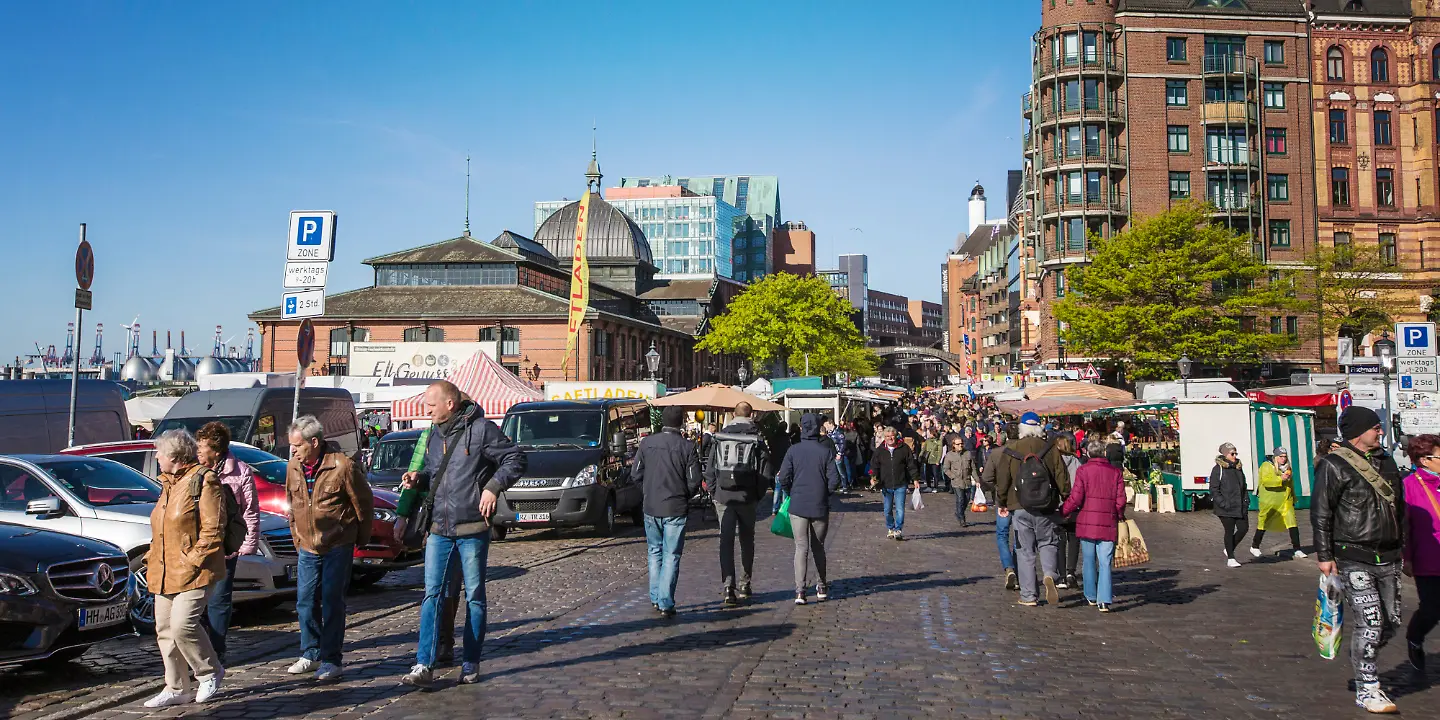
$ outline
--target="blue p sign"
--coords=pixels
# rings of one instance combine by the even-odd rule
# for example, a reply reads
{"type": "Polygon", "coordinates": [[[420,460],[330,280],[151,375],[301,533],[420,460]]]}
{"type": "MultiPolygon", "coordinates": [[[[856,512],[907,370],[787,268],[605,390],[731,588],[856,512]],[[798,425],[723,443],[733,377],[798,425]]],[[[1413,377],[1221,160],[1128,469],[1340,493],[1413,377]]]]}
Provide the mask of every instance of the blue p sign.
{"type": "Polygon", "coordinates": [[[1421,348],[1428,347],[1428,328],[1423,326],[1409,326],[1405,328],[1404,337],[1404,346],[1421,348]]]}
{"type": "Polygon", "coordinates": [[[323,218],[319,216],[303,216],[298,219],[295,242],[299,246],[320,246],[322,241],[323,218]]]}
{"type": "Polygon", "coordinates": [[[297,298],[293,297],[288,297],[284,299],[285,301],[285,305],[283,313],[285,316],[294,315],[297,311],[297,298]]]}

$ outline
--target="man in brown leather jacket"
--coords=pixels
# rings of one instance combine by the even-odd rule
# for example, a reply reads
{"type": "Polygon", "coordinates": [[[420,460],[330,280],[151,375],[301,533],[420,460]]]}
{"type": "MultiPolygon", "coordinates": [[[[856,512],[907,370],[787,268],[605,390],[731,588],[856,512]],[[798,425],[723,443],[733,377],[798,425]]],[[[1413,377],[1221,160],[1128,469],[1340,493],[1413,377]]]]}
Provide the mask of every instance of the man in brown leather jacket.
{"type": "Polygon", "coordinates": [[[301,416],[291,426],[288,439],[293,452],[287,469],[286,490],[292,533],[298,552],[296,609],[301,633],[302,656],[287,671],[297,675],[314,671],[317,681],[335,681],[341,677],[341,650],[345,626],[345,595],[351,575],[354,546],[369,543],[373,517],[373,496],[362,471],[348,456],[327,450],[322,424],[313,416],[301,416]]]}

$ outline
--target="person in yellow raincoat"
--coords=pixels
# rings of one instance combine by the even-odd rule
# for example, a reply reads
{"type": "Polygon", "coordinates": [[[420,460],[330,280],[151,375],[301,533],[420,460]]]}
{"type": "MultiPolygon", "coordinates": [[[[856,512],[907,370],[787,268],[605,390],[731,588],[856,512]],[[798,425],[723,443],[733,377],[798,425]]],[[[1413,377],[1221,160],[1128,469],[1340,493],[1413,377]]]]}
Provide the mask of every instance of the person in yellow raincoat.
{"type": "Polygon", "coordinates": [[[1258,475],[1259,519],[1250,550],[1251,555],[1258,558],[1262,555],[1260,546],[1266,530],[1288,530],[1294,558],[1302,559],[1307,556],[1300,548],[1300,536],[1296,520],[1293,470],[1286,447],[1276,447],[1268,460],[1259,467],[1258,475]]]}

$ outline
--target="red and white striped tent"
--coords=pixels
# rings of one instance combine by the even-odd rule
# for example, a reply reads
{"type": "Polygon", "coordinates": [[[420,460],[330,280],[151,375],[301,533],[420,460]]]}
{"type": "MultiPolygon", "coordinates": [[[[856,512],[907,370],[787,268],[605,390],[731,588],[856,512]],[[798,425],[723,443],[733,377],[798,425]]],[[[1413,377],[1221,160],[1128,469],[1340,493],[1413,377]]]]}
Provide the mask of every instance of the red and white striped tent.
{"type": "MultiPolygon", "coordinates": [[[[542,400],[544,395],[528,383],[521,379],[483,352],[476,352],[472,357],[455,368],[447,379],[483,408],[486,417],[499,420],[513,404],[542,400]]],[[[424,391],[414,396],[393,401],[391,414],[392,420],[415,420],[428,418],[424,405],[424,391]]]]}

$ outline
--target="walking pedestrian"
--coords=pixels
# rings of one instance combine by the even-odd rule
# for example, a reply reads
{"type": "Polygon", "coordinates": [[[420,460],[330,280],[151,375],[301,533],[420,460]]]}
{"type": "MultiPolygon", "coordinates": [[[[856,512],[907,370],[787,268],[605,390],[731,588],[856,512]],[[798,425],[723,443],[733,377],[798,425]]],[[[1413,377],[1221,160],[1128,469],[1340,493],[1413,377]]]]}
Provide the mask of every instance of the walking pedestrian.
{"type": "Polygon", "coordinates": [[[977,453],[984,459],[980,479],[980,488],[996,504],[996,541],[999,561],[1005,574],[1005,589],[1017,592],[1020,588],[1016,566],[1014,550],[1015,546],[1011,533],[1012,519],[1009,509],[1003,506],[997,496],[996,474],[1007,437],[1003,432],[994,437],[994,444],[988,439],[982,440],[977,453]]]}
{"type": "MultiPolygon", "coordinates": [[[[1057,560],[1060,572],[1056,582],[1057,588],[1065,589],[1078,587],[1076,574],[1081,548],[1076,532],[1076,517],[1074,513],[1066,511],[1059,514],[1057,525],[1057,560]]],[[[1054,435],[1053,441],[1062,458],[1072,482],[1073,493],[1073,480],[1083,464],[1076,453],[1076,447],[1073,434],[1066,432],[1059,432],[1054,435]]]]}
{"type": "Polygon", "coordinates": [[[1263,554],[1260,548],[1264,534],[1268,530],[1288,530],[1293,559],[1303,559],[1307,557],[1301,549],[1300,535],[1296,519],[1293,477],[1293,468],[1286,448],[1278,447],[1273,450],[1271,458],[1261,465],[1257,474],[1259,505],[1259,515],[1250,550],[1252,556],[1258,558],[1263,554]]]}
{"type": "MultiPolygon", "coordinates": [[[[841,477],[841,488],[848,486],[848,470],[846,458],[849,449],[847,439],[844,432],[830,418],[825,418],[822,430],[834,446],[835,453],[833,461],[841,477]]],[[[802,441],[804,433],[802,416],[802,441]]]]}
{"type": "Polygon", "coordinates": [[[296,609],[300,631],[301,657],[286,670],[290,674],[298,675],[313,672],[318,681],[333,681],[341,679],[346,606],[345,596],[351,578],[354,546],[369,543],[373,519],[373,497],[361,468],[341,452],[328,450],[321,422],[312,414],[298,417],[287,431],[292,453],[287,467],[286,492],[292,536],[298,552],[296,609]]]}
{"type": "Polygon", "coordinates": [[[728,606],[750,598],[757,508],[766,488],[766,479],[775,475],[765,442],[752,418],[753,410],[749,402],[739,402],[734,409],[734,419],[715,434],[710,448],[711,456],[705,461],[704,480],[716,508],[720,532],[719,560],[722,579],[722,602],[728,606]],[[733,548],[738,537],[741,553],[741,566],[738,579],[733,548]]]}
{"type": "Polygon", "coordinates": [[[903,541],[903,530],[906,494],[906,488],[911,487],[918,492],[921,487],[917,462],[909,445],[899,441],[896,430],[892,427],[885,427],[881,446],[875,450],[871,463],[871,488],[880,487],[882,494],[882,502],[888,538],[903,541]]]}
{"type": "Polygon", "coordinates": [[[1346,615],[1351,625],[1351,659],[1356,683],[1356,705],[1372,713],[1393,713],[1398,709],[1380,687],[1377,664],[1378,653],[1399,628],[1401,617],[1399,590],[1406,522],[1404,487],[1392,457],[1381,446],[1382,431],[1378,414],[1366,407],[1353,405],[1340,416],[1339,428],[1344,444],[1317,460],[1311,517],[1319,571],[1327,575],[1339,574],[1346,595],[1346,615]]]}
{"type": "Polygon", "coordinates": [[[674,594],[678,583],[679,564],[682,555],[689,500],[701,486],[702,482],[694,446],[681,436],[680,428],[684,421],[684,409],[677,407],[665,407],[662,413],[663,430],[641,440],[632,469],[632,477],[642,483],[649,573],[650,597],[653,607],[666,619],[673,618],[676,613],[674,594]]]}
{"type": "Polygon", "coordinates": [[[1210,475],[1209,484],[1214,514],[1220,519],[1224,532],[1223,544],[1228,567],[1237,568],[1241,566],[1234,555],[1248,531],[1249,495],[1243,469],[1235,445],[1227,442],[1220,446],[1215,465],[1210,475]]]}
{"type": "Polygon", "coordinates": [[[846,444],[846,452],[845,457],[842,461],[842,483],[841,494],[849,495],[852,491],[854,484],[854,477],[863,464],[862,438],[854,421],[846,421],[842,426],[846,444]]]}
{"type": "Polygon", "coordinates": [[[1037,553],[1044,584],[1046,601],[1052,607],[1058,606],[1059,597],[1056,584],[1057,564],[1056,512],[1060,506],[1060,499],[1069,493],[1069,476],[1064,462],[1054,445],[1045,441],[1039,417],[1033,411],[1021,415],[1017,441],[1005,448],[996,468],[997,502],[1015,516],[1012,521],[1016,531],[1017,566],[1020,588],[1020,605],[1032,607],[1038,605],[1037,584],[1037,553]]]}
{"type": "Polygon", "coordinates": [[[245,537],[237,552],[225,557],[225,574],[218,582],[208,602],[207,614],[202,617],[216,654],[222,665],[225,661],[228,629],[233,612],[233,584],[239,556],[256,554],[258,550],[260,518],[253,471],[247,464],[235,458],[229,451],[231,436],[228,428],[224,423],[216,421],[205,424],[196,433],[198,462],[216,473],[224,489],[233,495],[246,529],[245,537]]]}
{"type": "Polygon", "coordinates": [[[840,486],[840,476],[829,447],[820,441],[820,420],[816,414],[804,414],[801,419],[801,442],[791,447],[782,461],[779,477],[783,489],[790,497],[789,511],[795,546],[794,566],[796,595],[795,604],[805,606],[808,568],[812,554],[817,574],[816,598],[823,602],[829,598],[824,545],[828,528],[830,495],[840,486]]]}
{"type": "Polygon", "coordinates": [[[526,469],[526,456],[494,423],[486,419],[482,407],[462,396],[456,385],[444,380],[429,384],[423,400],[433,428],[427,440],[422,468],[402,475],[402,486],[426,491],[431,523],[425,546],[425,594],[421,604],[416,661],[401,682],[423,688],[433,683],[433,672],[441,646],[438,630],[452,633],[457,609],[444,618],[447,588],[455,586],[453,567],[459,566],[467,613],[462,642],[460,684],[471,684],[479,682],[478,664],[483,650],[488,608],[485,586],[492,529],[491,522],[500,495],[519,479],[526,469]]]}
{"type": "Polygon", "coordinates": [[[1077,471],[1062,513],[1075,516],[1074,535],[1078,538],[1083,562],[1083,591],[1089,605],[1098,607],[1099,612],[1109,612],[1112,600],[1112,565],[1118,534],[1118,524],[1125,519],[1126,496],[1122,474],[1106,460],[1106,445],[1103,438],[1094,437],[1087,443],[1086,453],[1089,458],[1077,471]]]}
{"type": "Polygon", "coordinates": [[[1410,439],[1407,450],[1414,472],[1404,479],[1403,496],[1409,532],[1403,556],[1405,573],[1413,577],[1419,600],[1419,604],[1409,623],[1406,634],[1408,658],[1413,668],[1423,676],[1426,666],[1423,644],[1425,637],[1440,621],[1440,435],[1422,434],[1410,439]]]}
{"type": "MultiPolygon", "coordinates": [[[[454,662],[454,636],[455,620],[458,614],[460,592],[463,587],[463,577],[460,563],[452,563],[446,580],[440,620],[436,628],[437,650],[434,667],[447,666],[454,662]]],[[[397,520],[393,526],[393,538],[397,544],[405,542],[409,523],[414,522],[422,504],[428,503],[429,494],[413,487],[407,488],[402,484],[396,510],[397,520]]],[[[423,469],[430,435],[434,429],[432,425],[425,428],[417,439],[407,471],[417,473],[423,469]]],[[[428,537],[429,527],[420,531],[428,537]]],[[[462,391],[462,400],[469,399],[462,391]]]]}
{"type": "Polygon", "coordinates": [[[925,431],[923,436],[921,454],[924,465],[925,492],[933,493],[938,491],[942,483],[940,465],[943,453],[943,445],[937,428],[925,431]]]}
{"type": "Polygon", "coordinates": [[[150,514],[152,539],[146,560],[148,586],[153,595],[156,639],[164,667],[165,685],[160,693],[144,702],[145,707],[154,708],[190,702],[190,678],[192,673],[199,686],[192,699],[199,704],[209,701],[218,691],[225,672],[201,621],[208,599],[225,573],[224,528],[226,522],[222,483],[213,471],[198,462],[196,441],[187,431],[177,429],[163,432],[155,442],[161,492],[150,514]]]}
{"type": "Polygon", "coordinates": [[[971,476],[971,455],[963,449],[963,438],[955,435],[942,463],[942,472],[955,493],[955,515],[962,528],[968,527],[967,510],[973,496],[971,476]]]}

